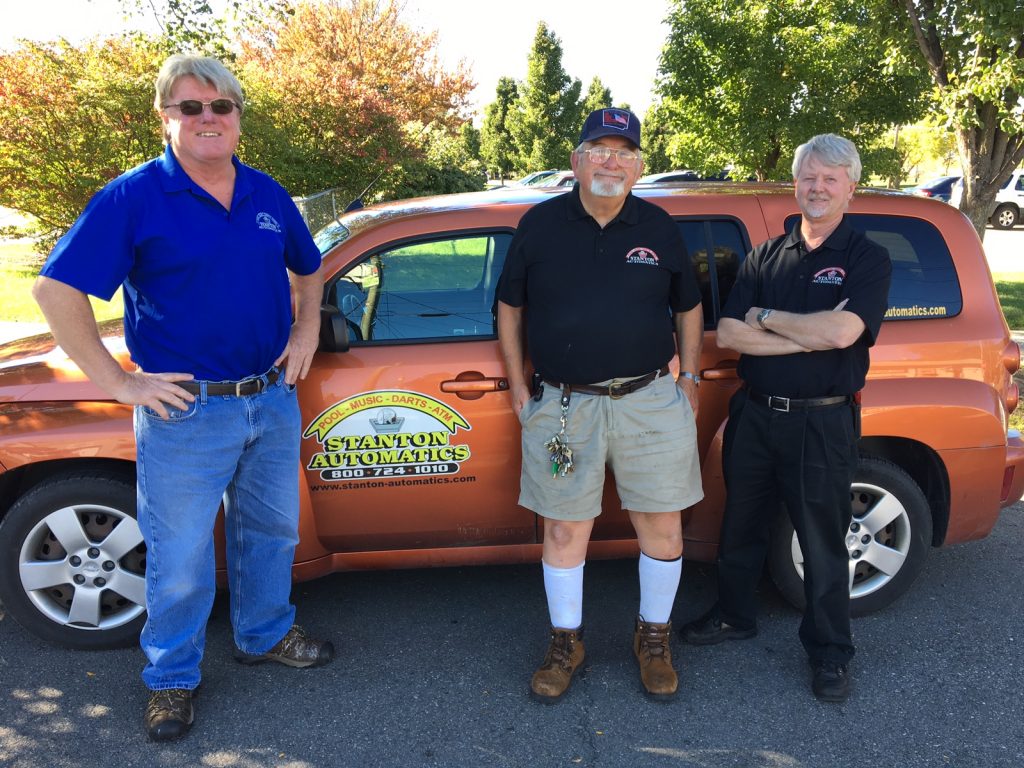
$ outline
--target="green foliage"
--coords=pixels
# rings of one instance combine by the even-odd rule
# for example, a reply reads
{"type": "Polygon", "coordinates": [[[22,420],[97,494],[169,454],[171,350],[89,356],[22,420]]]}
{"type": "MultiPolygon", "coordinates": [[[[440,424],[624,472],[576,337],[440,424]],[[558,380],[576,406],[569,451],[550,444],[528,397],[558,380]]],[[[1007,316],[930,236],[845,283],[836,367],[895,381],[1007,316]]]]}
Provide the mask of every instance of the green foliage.
{"type": "Polygon", "coordinates": [[[502,76],[497,83],[496,100],[486,107],[481,133],[481,152],[482,158],[492,176],[498,177],[502,181],[511,174],[515,166],[515,144],[509,125],[510,115],[517,107],[518,89],[514,79],[502,76]]]}
{"type": "Polygon", "coordinates": [[[0,131],[0,204],[32,215],[34,219],[28,230],[16,233],[38,237],[37,246],[43,253],[69,228],[96,190],[124,171],[160,153],[162,145],[159,124],[153,113],[153,81],[163,55],[157,46],[144,39],[94,41],[77,48],[64,41],[52,43],[26,43],[11,53],[0,54],[0,131]]]}
{"type": "Polygon", "coordinates": [[[441,128],[410,124],[408,130],[411,134],[410,141],[418,147],[417,156],[409,159],[394,167],[389,177],[381,180],[379,197],[385,200],[483,190],[486,178],[482,163],[469,155],[464,141],[441,128]]]}
{"type": "Polygon", "coordinates": [[[911,66],[895,69],[889,65],[887,41],[880,32],[881,1],[869,0],[851,4],[843,0],[674,0],[669,17],[670,35],[662,55],[658,89],[663,99],[661,114],[671,132],[665,150],[674,165],[711,173],[732,162],[740,174],[754,173],[759,179],[787,179],[793,149],[812,135],[825,132],[842,133],[864,147],[891,126],[918,118],[925,81],[922,70],[911,66]]]}
{"type": "Polygon", "coordinates": [[[565,167],[569,164],[569,157],[576,143],[581,122],[580,96],[582,85],[578,79],[570,79],[562,66],[562,50],[559,38],[541,21],[538,27],[528,59],[528,72],[526,80],[519,89],[519,108],[509,115],[509,126],[516,146],[516,168],[520,171],[565,167]]]}
{"type": "MultiPolygon", "coordinates": [[[[998,190],[1024,158],[1024,0],[903,0],[897,20],[899,29],[909,29],[916,44],[916,59],[925,61],[933,83],[932,105],[955,131],[964,178],[964,191],[961,206],[983,238],[988,211],[998,190]]],[[[900,38],[890,41],[893,58],[914,56],[900,38]]]]}
{"type": "Polygon", "coordinates": [[[598,109],[613,106],[612,95],[610,89],[604,86],[599,77],[595,76],[592,80],[585,95],[581,106],[580,113],[581,118],[584,118],[592,112],[598,109]]]}

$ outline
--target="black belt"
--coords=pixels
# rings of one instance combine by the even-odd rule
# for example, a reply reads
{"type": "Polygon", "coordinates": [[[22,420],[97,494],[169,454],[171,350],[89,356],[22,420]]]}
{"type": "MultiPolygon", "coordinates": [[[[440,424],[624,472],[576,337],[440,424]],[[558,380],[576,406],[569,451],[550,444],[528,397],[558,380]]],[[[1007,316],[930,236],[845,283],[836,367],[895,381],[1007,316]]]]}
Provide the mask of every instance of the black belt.
{"type": "Polygon", "coordinates": [[[563,395],[573,392],[595,395],[606,396],[617,399],[643,388],[662,376],[668,375],[670,371],[667,365],[659,370],[641,377],[622,382],[615,382],[605,386],[593,385],[560,384],[545,380],[544,383],[563,391],[563,395]]]}
{"type": "MultiPolygon", "coordinates": [[[[274,384],[278,380],[280,372],[275,368],[264,376],[251,378],[239,381],[206,382],[206,394],[213,396],[246,396],[260,393],[274,384]]],[[[201,384],[197,381],[176,382],[176,384],[190,393],[196,395],[201,394],[201,384]]]]}
{"type": "Polygon", "coordinates": [[[792,410],[804,410],[851,403],[853,398],[847,395],[810,398],[791,398],[769,395],[747,389],[748,398],[773,410],[784,412],[788,412],[792,410]]]}

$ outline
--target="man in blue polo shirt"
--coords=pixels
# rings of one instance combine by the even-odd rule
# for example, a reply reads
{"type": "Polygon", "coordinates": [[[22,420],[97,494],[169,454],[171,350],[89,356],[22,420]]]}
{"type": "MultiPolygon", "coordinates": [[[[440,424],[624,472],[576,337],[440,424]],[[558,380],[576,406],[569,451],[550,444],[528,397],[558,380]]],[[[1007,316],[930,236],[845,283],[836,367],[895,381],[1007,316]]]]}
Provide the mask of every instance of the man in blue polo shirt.
{"type": "Polygon", "coordinates": [[[297,539],[300,416],[295,391],[296,380],[306,376],[317,345],[322,284],[319,252],[288,193],[269,177],[240,163],[235,156],[244,99],[237,79],[216,59],[177,55],[164,62],[156,82],[156,103],[167,144],[165,154],[120,176],[96,194],[78,220],[52,251],[33,290],[59,344],[91,380],[120,402],[135,405],[138,519],[147,547],[146,587],[148,618],[140,640],[148,661],[141,677],[151,692],[144,719],[150,739],[161,741],[184,736],[193,721],[193,693],[199,685],[205,630],[215,593],[213,527],[222,499],[225,510],[227,568],[237,658],[245,664],[271,660],[295,667],[321,666],[334,655],[331,643],[314,640],[293,623],[290,571],[297,539]],[[124,371],[101,343],[87,293],[107,300],[123,286],[125,339],[137,370],[124,371]]]}

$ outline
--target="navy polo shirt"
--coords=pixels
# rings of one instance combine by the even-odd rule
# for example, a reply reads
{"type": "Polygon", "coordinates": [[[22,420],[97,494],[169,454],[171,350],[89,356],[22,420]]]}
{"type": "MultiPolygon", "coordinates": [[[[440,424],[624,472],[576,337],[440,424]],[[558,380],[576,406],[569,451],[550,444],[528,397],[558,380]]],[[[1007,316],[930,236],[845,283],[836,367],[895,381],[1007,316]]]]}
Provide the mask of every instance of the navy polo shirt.
{"type": "Polygon", "coordinates": [[[509,248],[496,298],[513,307],[526,307],[525,320],[529,355],[536,371],[551,382],[584,384],[619,378],[642,376],[666,365],[676,353],[673,313],[685,312],[700,304],[700,293],[680,230],[665,210],[629,194],[616,218],[603,228],[583,209],[577,184],[571,192],[539,203],[524,215],[509,248]]]}
{"type": "Polygon", "coordinates": [[[288,192],[272,178],[233,159],[236,176],[230,212],[185,174],[168,144],[164,154],[125,173],[100,190],[50,254],[41,274],[108,301],[121,284],[124,290],[126,342],[133,361],[148,373],[183,372],[205,380],[238,380],[267,371],[286,346],[291,324],[290,288],[286,269],[303,276],[317,271],[321,255],[288,192]]]}
{"type": "Polygon", "coordinates": [[[888,303],[891,263],[887,251],[854,229],[844,217],[840,224],[818,248],[808,253],[797,225],[788,235],[772,239],[756,247],[744,262],[722,312],[723,316],[743,321],[750,307],[755,306],[802,314],[833,310],[844,298],[849,300],[843,309],[857,315],[865,323],[865,331],[854,344],[846,348],[773,356],[741,355],[737,372],[748,386],[762,393],[797,398],[854,394],[864,386],[869,364],[869,347],[874,344],[888,303]]]}

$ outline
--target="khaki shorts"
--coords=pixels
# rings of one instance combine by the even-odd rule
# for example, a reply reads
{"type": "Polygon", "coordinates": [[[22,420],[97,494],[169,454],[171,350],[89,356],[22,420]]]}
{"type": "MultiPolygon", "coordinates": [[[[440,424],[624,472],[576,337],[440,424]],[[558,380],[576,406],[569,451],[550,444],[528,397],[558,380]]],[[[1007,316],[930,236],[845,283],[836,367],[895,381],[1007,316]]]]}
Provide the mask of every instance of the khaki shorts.
{"type": "Polygon", "coordinates": [[[623,508],[638,512],[673,512],[689,507],[703,498],[696,442],[696,426],[690,403],[669,374],[636,391],[616,400],[607,396],[572,393],[567,416],[566,437],[573,452],[574,470],[565,476],[552,476],[551,462],[545,443],[560,430],[560,390],[545,384],[541,401],[529,400],[520,413],[522,432],[522,466],[520,504],[546,518],[561,520],[588,520],[600,515],[606,464],[612,471],[623,508]]]}

